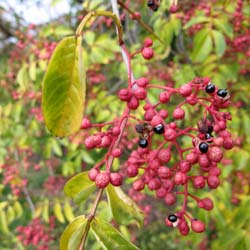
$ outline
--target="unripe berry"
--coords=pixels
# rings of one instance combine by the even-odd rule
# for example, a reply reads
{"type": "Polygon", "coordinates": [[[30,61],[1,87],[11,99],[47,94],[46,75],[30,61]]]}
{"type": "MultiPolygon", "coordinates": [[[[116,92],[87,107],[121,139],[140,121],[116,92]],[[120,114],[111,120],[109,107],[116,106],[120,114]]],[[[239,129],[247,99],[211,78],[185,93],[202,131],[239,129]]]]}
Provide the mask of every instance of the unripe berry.
{"type": "Polygon", "coordinates": [[[227,139],[226,137],[223,143],[223,147],[228,150],[233,148],[234,144],[233,140],[229,137],[227,139]]]}
{"type": "Polygon", "coordinates": [[[184,185],[186,182],[187,184],[188,178],[186,174],[181,172],[177,172],[174,177],[174,181],[176,185],[184,185]]]}
{"type": "Polygon", "coordinates": [[[121,149],[117,148],[112,151],[112,156],[115,157],[119,157],[120,156],[122,152],[121,149]]]}
{"type": "Polygon", "coordinates": [[[158,157],[162,163],[166,163],[169,162],[170,158],[171,160],[171,152],[169,148],[165,148],[167,149],[161,149],[158,154],[158,157]]]}
{"type": "Polygon", "coordinates": [[[137,176],[138,172],[138,168],[137,165],[130,165],[127,167],[127,171],[125,172],[127,172],[127,176],[129,177],[133,177],[137,176]]]}
{"type": "Polygon", "coordinates": [[[149,83],[149,80],[146,78],[142,77],[136,80],[138,86],[142,87],[146,87],[149,83]]]}
{"type": "Polygon", "coordinates": [[[154,127],[162,123],[162,120],[160,116],[156,115],[152,118],[152,119],[150,123],[152,127],[154,127]]]}
{"type": "Polygon", "coordinates": [[[110,181],[110,174],[106,172],[101,172],[103,173],[99,173],[96,177],[95,182],[97,187],[102,188],[103,188],[107,187],[110,181]]]}
{"type": "Polygon", "coordinates": [[[147,92],[143,87],[139,87],[134,91],[134,95],[135,95],[137,99],[142,100],[144,100],[147,96],[147,92]]]}
{"type": "Polygon", "coordinates": [[[180,120],[184,118],[185,116],[185,111],[184,110],[180,108],[176,108],[173,112],[173,118],[177,120],[180,120]]]}
{"type": "Polygon", "coordinates": [[[91,123],[89,119],[85,118],[84,118],[81,125],[81,129],[86,129],[91,127],[91,123]]]}
{"type": "Polygon", "coordinates": [[[164,198],[166,196],[167,192],[166,188],[162,187],[160,187],[156,192],[156,196],[161,199],[162,198],[164,198]]]}
{"type": "Polygon", "coordinates": [[[168,103],[170,99],[170,93],[166,91],[162,92],[161,92],[159,96],[159,101],[162,103],[168,103]]]}
{"type": "Polygon", "coordinates": [[[134,185],[132,185],[134,190],[139,191],[143,190],[145,185],[144,182],[140,179],[136,180],[133,184],[134,185]]]}
{"type": "Polygon", "coordinates": [[[194,232],[198,233],[202,233],[205,229],[205,225],[202,221],[195,219],[194,218],[191,222],[191,227],[194,232]]]}
{"type": "Polygon", "coordinates": [[[92,181],[96,181],[95,180],[97,176],[100,172],[99,169],[93,168],[88,172],[89,179],[92,181]]]}
{"type": "Polygon", "coordinates": [[[175,204],[176,200],[176,196],[172,193],[167,193],[164,199],[164,200],[167,205],[171,205],[175,204]]]}
{"type": "Polygon", "coordinates": [[[208,158],[212,161],[216,162],[220,162],[221,161],[223,157],[223,153],[221,149],[219,147],[215,146],[214,146],[210,148],[208,152],[208,158]]]}
{"type": "Polygon", "coordinates": [[[151,190],[156,190],[160,188],[161,184],[160,180],[158,178],[155,178],[151,179],[148,183],[148,188],[151,190]]]}
{"type": "Polygon", "coordinates": [[[186,156],[186,161],[190,163],[191,164],[195,164],[197,162],[198,158],[196,153],[192,152],[187,155],[186,156]]]}
{"type": "Polygon", "coordinates": [[[144,59],[148,60],[152,58],[154,56],[154,52],[152,48],[150,47],[145,47],[143,48],[141,53],[144,58],[144,59]]]}
{"type": "Polygon", "coordinates": [[[184,84],[186,85],[181,86],[179,90],[179,93],[184,97],[185,97],[189,96],[192,92],[192,87],[188,84],[184,84]]]}
{"type": "Polygon", "coordinates": [[[212,189],[216,189],[219,185],[220,183],[220,181],[218,177],[213,175],[209,175],[207,179],[208,186],[212,189]]]}
{"type": "Polygon", "coordinates": [[[170,128],[169,128],[165,130],[164,137],[166,140],[171,141],[175,139],[176,137],[176,131],[174,129],[170,128]]]}
{"type": "Polygon", "coordinates": [[[130,99],[127,104],[127,107],[132,110],[136,110],[139,106],[139,102],[137,98],[133,95],[130,99]]]}
{"type": "Polygon", "coordinates": [[[144,41],[144,47],[150,47],[154,44],[153,43],[152,39],[148,38],[147,37],[144,41]]]}
{"type": "Polygon", "coordinates": [[[158,169],[158,174],[160,178],[167,179],[165,178],[170,178],[172,174],[170,169],[168,167],[162,166],[158,169]]]}
{"type": "Polygon", "coordinates": [[[119,99],[123,101],[129,101],[132,96],[132,93],[127,89],[121,89],[118,94],[119,99]]]}
{"type": "Polygon", "coordinates": [[[199,207],[208,211],[213,209],[214,205],[213,206],[213,201],[209,198],[205,198],[203,199],[202,199],[198,201],[198,205],[199,207]]]}
{"type": "Polygon", "coordinates": [[[121,174],[117,173],[111,173],[110,176],[110,181],[112,185],[117,186],[121,186],[123,181],[123,178],[121,174]]]}
{"type": "Polygon", "coordinates": [[[192,166],[191,165],[189,162],[184,160],[185,161],[181,161],[179,167],[179,168],[181,172],[186,173],[190,171],[192,166]]]}
{"type": "Polygon", "coordinates": [[[205,180],[206,179],[202,176],[196,176],[193,180],[193,184],[195,188],[204,188],[206,183],[205,180]]]}

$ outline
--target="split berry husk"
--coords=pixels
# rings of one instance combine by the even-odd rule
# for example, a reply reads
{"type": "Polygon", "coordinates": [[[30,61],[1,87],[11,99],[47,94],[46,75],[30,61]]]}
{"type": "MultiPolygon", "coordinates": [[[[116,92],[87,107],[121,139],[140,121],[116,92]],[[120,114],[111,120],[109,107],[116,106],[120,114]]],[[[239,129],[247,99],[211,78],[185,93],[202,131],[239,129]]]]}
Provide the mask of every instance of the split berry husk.
{"type": "Polygon", "coordinates": [[[165,130],[163,125],[161,124],[158,125],[153,128],[153,129],[156,134],[160,134],[164,133],[165,130]]]}
{"type": "Polygon", "coordinates": [[[207,85],[205,89],[206,92],[210,94],[213,93],[214,93],[215,89],[215,85],[211,83],[207,85]]]}
{"type": "Polygon", "coordinates": [[[146,139],[142,138],[139,140],[139,146],[143,148],[146,148],[148,145],[148,141],[146,139]]]}
{"type": "Polygon", "coordinates": [[[168,220],[173,223],[177,221],[177,219],[178,219],[176,215],[172,214],[168,216],[168,220]]]}
{"type": "Polygon", "coordinates": [[[202,141],[199,145],[199,149],[201,153],[206,153],[207,152],[209,147],[207,143],[203,142],[202,141]]]}
{"type": "Polygon", "coordinates": [[[142,124],[137,124],[135,127],[137,133],[143,133],[144,131],[145,126],[142,124]]]}
{"type": "Polygon", "coordinates": [[[228,92],[227,89],[219,89],[217,92],[217,94],[218,96],[223,98],[227,96],[228,92]]]}

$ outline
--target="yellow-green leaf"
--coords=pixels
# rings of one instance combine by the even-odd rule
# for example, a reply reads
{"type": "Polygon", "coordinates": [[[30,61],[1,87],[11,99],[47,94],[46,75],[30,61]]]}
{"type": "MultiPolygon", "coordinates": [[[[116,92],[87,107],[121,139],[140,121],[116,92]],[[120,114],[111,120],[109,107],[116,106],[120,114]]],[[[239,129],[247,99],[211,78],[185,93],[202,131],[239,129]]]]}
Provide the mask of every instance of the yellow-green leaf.
{"type": "Polygon", "coordinates": [[[95,218],[92,222],[91,224],[91,228],[94,233],[95,236],[100,243],[108,250],[139,250],[139,248],[132,243],[127,240],[121,233],[110,224],[107,222],[99,218],[95,218]]]}
{"type": "Polygon", "coordinates": [[[54,213],[56,217],[59,222],[64,223],[65,221],[63,214],[61,205],[59,201],[56,201],[53,209],[54,213]]]}
{"type": "Polygon", "coordinates": [[[73,220],[75,216],[74,216],[72,208],[68,200],[67,199],[64,203],[64,213],[66,218],[69,222],[73,220]]]}
{"type": "Polygon", "coordinates": [[[79,203],[84,201],[95,189],[96,188],[95,183],[90,180],[88,176],[88,172],[84,172],[75,176],[68,181],[65,186],[64,189],[65,194],[70,197],[73,198],[76,203],[79,203]]]}
{"type": "Polygon", "coordinates": [[[132,222],[132,221],[136,221],[139,225],[142,225],[143,221],[143,214],[142,212],[133,200],[126,195],[121,189],[120,187],[115,187],[111,185],[109,185],[106,189],[107,194],[110,207],[111,207],[112,213],[116,221],[120,224],[126,225],[132,222]]]}
{"type": "Polygon", "coordinates": [[[225,39],[222,33],[216,30],[213,30],[212,33],[213,34],[213,38],[215,46],[215,51],[217,56],[220,57],[223,55],[226,49],[226,44],[225,39]]]}
{"type": "Polygon", "coordinates": [[[76,233],[78,235],[80,230],[83,234],[86,224],[87,220],[86,219],[84,216],[80,216],[78,217],[77,217],[67,226],[62,235],[60,239],[60,250],[71,250],[73,249],[69,248],[77,245],[79,246],[79,239],[80,237],[76,237],[76,233]],[[74,237],[73,238],[73,239],[70,238],[74,237]]]}
{"type": "Polygon", "coordinates": [[[47,71],[44,78],[43,84],[42,107],[46,125],[52,134],[61,137],[71,135],[78,131],[80,127],[84,110],[85,90],[85,71],[82,64],[81,37],[70,36],[63,39],[56,48],[49,63],[47,71]]]}

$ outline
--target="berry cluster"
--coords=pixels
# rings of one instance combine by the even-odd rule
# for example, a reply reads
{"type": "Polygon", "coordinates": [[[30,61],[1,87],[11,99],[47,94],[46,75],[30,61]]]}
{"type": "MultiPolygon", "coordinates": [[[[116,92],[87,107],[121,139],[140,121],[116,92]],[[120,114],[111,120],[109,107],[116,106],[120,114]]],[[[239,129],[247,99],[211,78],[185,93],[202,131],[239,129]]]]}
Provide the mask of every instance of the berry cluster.
{"type": "Polygon", "coordinates": [[[55,228],[55,222],[54,217],[51,217],[50,220],[49,227],[43,224],[40,220],[40,219],[36,218],[31,221],[29,225],[25,226],[21,226],[17,227],[18,237],[18,238],[24,245],[25,246],[29,247],[29,249],[45,250],[49,250],[49,245],[50,241],[53,241],[53,237],[51,235],[52,230],[55,228]]]}

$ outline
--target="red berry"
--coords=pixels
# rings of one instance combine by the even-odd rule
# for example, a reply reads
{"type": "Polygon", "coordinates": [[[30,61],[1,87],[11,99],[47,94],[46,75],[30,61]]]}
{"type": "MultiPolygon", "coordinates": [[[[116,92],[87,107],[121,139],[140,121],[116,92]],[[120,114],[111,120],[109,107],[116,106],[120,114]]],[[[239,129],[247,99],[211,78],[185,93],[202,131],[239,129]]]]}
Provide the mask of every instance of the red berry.
{"type": "Polygon", "coordinates": [[[167,179],[165,178],[170,178],[172,174],[170,169],[168,167],[162,166],[158,169],[158,174],[160,178],[167,179]]]}
{"type": "Polygon", "coordinates": [[[205,229],[205,225],[202,221],[195,219],[194,218],[191,222],[191,227],[194,232],[198,233],[202,233],[205,229]]]}
{"type": "Polygon", "coordinates": [[[162,163],[166,163],[169,162],[170,158],[171,160],[171,152],[169,148],[165,148],[167,149],[161,149],[158,154],[158,157],[162,163]]]}
{"type": "Polygon", "coordinates": [[[141,53],[144,58],[144,59],[148,60],[152,58],[154,56],[154,52],[152,48],[150,47],[146,47],[144,48],[143,48],[141,53]]]}
{"type": "Polygon", "coordinates": [[[162,103],[168,103],[170,99],[170,93],[166,91],[165,92],[161,92],[159,96],[159,101],[162,103]]]}
{"type": "Polygon", "coordinates": [[[180,108],[176,108],[173,113],[173,118],[177,120],[179,120],[184,119],[185,115],[185,111],[184,110],[180,108]]]}
{"type": "Polygon", "coordinates": [[[130,91],[127,89],[121,89],[118,94],[118,95],[120,99],[120,100],[125,101],[129,101],[132,95],[130,91]]]}
{"type": "Polygon", "coordinates": [[[88,172],[89,179],[92,181],[96,181],[95,180],[97,176],[100,172],[99,169],[93,168],[88,172]]]}
{"type": "Polygon", "coordinates": [[[212,189],[214,189],[218,187],[220,183],[220,181],[218,177],[213,175],[209,175],[207,179],[208,186],[212,189]]]}
{"type": "Polygon", "coordinates": [[[139,106],[139,102],[137,98],[133,95],[130,99],[127,104],[128,108],[132,110],[136,110],[139,106]]]}
{"type": "Polygon", "coordinates": [[[122,153],[121,149],[117,148],[112,151],[112,156],[115,157],[119,157],[122,153]]]}
{"type": "Polygon", "coordinates": [[[192,87],[188,84],[184,84],[186,85],[181,86],[179,90],[179,93],[184,97],[185,97],[189,96],[192,92],[192,87]]]}
{"type": "Polygon", "coordinates": [[[196,176],[193,180],[193,184],[195,188],[204,188],[206,183],[205,180],[206,179],[202,176],[196,176]]]}
{"type": "Polygon", "coordinates": [[[133,189],[137,191],[140,191],[144,189],[145,183],[140,179],[136,180],[133,184],[133,189]]]}
{"type": "Polygon", "coordinates": [[[152,39],[148,38],[147,37],[144,41],[144,47],[150,47],[154,44],[153,43],[152,39]]]}
{"type": "Polygon", "coordinates": [[[221,149],[219,147],[215,146],[214,146],[210,148],[208,152],[208,158],[212,161],[216,162],[220,162],[221,161],[223,157],[223,153],[221,149]]]}
{"type": "Polygon", "coordinates": [[[107,187],[110,181],[110,173],[104,172],[100,173],[96,176],[95,182],[97,187],[102,188],[103,188],[107,187]]]}
{"type": "Polygon", "coordinates": [[[198,206],[203,209],[208,210],[208,211],[213,209],[214,205],[213,206],[213,201],[209,198],[205,198],[198,201],[198,206]]]}
{"type": "Polygon", "coordinates": [[[86,129],[91,127],[91,123],[89,119],[85,118],[84,118],[81,125],[81,129],[86,129]]]}
{"type": "Polygon", "coordinates": [[[117,186],[121,186],[123,181],[123,178],[121,174],[117,173],[111,173],[110,176],[110,181],[112,185],[117,186]]]}
{"type": "Polygon", "coordinates": [[[137,99],[142,100],[144,100],[147,96],[147,92],[143,87],[139,87],[134,91],[134,95],[135,95],[137,99]]]}
{"type": "Polygon", "coordinates": [[[142,77],[136,80],[138,86],[142,87],[146,87],[149,83],[149,80],[146,78],[142,77]]]}
{"type": "Polygon", "coordinates": [[[172,193],[167,193],[164,200],[167,205],[171,205],[175,204],[176,200],[176,196],[172,193]]]}

